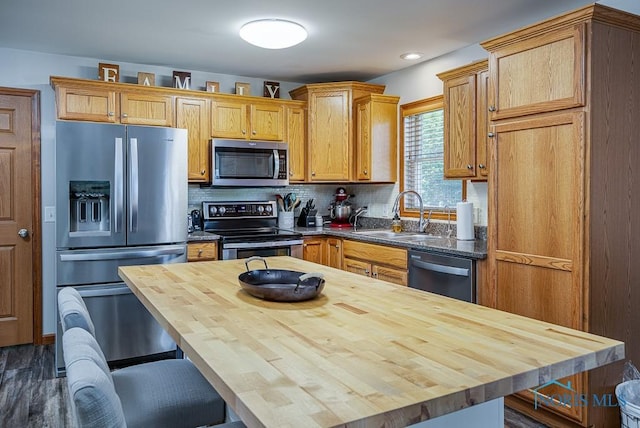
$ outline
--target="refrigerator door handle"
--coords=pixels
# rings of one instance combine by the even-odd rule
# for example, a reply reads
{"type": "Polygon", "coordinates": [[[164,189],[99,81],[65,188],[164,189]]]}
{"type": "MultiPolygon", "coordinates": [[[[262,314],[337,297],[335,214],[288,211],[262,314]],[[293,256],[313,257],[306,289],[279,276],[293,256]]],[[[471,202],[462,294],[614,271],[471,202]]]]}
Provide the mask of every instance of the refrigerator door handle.
{"type": "Polygon", "coordinates": [[[273,152],[274,164],[274,168],[273,179],[277,179],[279,175],[280,166],[280,162],[278,150],[274,149],[273,152]]]}
{"type": "Polygon", "coordinates": [[[138,165],[138,143],[137,138],[130,138],[130,160],[129,203],[129,232],[136,232],[138,227],[138,188],[139,184],[138,165]]]}
{"type": "Polygon", "coordinates": [[[139,249],[127,250],[110,251],[90,253],[70,254],[60,254],[60,262],[79,261],[118,260],[136,258],[143,258],[156,257],[166,255],[181,255],[185,253],[185,250],[183,246],[177,246],[173,247],[160,249],[151,249],[143,250],[139,249]]]}
{"type": "Polygon", "coordinates": [[[123,138],[115,138],[115,155],[114,178],[114,220],[113,229],[114,233],[118,233],[120,224],[122,224],[123,202],[123,183],[124,179],[123,168],[123,138]]]}

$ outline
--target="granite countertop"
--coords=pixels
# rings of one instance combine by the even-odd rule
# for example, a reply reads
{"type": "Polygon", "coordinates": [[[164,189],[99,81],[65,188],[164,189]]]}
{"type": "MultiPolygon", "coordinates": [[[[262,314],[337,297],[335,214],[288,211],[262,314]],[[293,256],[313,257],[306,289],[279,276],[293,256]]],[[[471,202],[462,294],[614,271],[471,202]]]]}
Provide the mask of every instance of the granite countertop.
{"type": "MultiPolygon", "coordinates": [[[[430,251],[476,259],[485,259],[487,255],[487,241],[479,239],[471,241],[462,241],[458,240],[454,237],[450,238],[431,238],[424,242],[411,242],[402,240],[392,236],[383,236],[367,235],[368,231],[391,231],[388,229],[359,229],[355,233],[352,228],[344,229],[338,229],[329,227],[317,228],[295,227],[294,230],[303,234],[303,236],[333,236],[341,238],[394,246],[417,250],[430,251]]],[[[416,234],[416,232],[407,232],[407,234],[416,234]]],[[[403,233],[397,235],[399,238],[403,233]]]]}
{"type": "MultiPolygon", "coordinates": [[[[355,233],[352,228],[342,229],[338,229],[329,227],[317,228],[296,227],[293,229],[306,237],[315,236],[332,236],[341,238],[406,248],[411,249],[435,252],[451,255],[455,255],[475,259],[485,259],[487,255],[487,240],[477,239],[473,241],[462,241],[458,240],[454,237],[450,238],[431,238],[424,242],[411,242],[403,240],[393,236],[381,236],[367,235],[366,232],[371,230],[380,231],[390,230],[385,228],[365,229],[359,229],[355,233]]],[[[188,234],[187,242],[198,242],[215,241],[220,239],[220,235],[202,231],[197,231],[188,234]]],[[[416,232],[407,232],[414,235],[416,232]]]]}

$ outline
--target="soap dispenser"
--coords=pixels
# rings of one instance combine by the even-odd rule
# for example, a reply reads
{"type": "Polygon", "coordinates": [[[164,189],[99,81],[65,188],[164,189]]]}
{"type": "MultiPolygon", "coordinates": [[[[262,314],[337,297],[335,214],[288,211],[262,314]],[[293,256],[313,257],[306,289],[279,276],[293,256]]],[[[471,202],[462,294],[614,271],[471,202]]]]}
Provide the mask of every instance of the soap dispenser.
{"type": "Polygon", "coordinates": [[[399,213],[395,213],[393,219],[392,218],[391,228],[394,233],[398,233],[402,231],[402,227],[401,220],[398,214],[399,213]]]}

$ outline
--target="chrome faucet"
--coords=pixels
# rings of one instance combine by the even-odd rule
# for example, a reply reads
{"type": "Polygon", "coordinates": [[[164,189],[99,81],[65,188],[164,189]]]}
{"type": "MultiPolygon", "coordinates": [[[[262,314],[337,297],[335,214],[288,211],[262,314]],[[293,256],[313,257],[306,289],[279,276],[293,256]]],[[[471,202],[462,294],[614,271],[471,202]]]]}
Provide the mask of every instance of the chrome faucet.
{"type": "Polygon", "coordinates": [[[451,208],[447,205],[445,205],[444,210],[447,212],[448,216],[447,236],[447,238],[450,238],[452,233],[451,222],[451,208]]]}
{"type": "Polygon", "coordinates": [[[353,217],[354,219],[353,223],[354,231],[358,230],[357,229],[357,225],[358,217],[359,216],[367,212],[368,207],[366,206],[365,206],[357,209],[353,217]]]}
{"type": "Polygon", "coordinates": [[[411,190],[407,190],[399,193],[395,200],[392,210],[392,214],[399,215],[399,204],[400,198],[406,194],[410,193],[415,195],[418,199],[420,205],[419,218],[419,232],[425,232],[425,229],[429,222],[425,222],[424,215],[424,208],[423,201],[419,193],[415,191],[411,190]]]}

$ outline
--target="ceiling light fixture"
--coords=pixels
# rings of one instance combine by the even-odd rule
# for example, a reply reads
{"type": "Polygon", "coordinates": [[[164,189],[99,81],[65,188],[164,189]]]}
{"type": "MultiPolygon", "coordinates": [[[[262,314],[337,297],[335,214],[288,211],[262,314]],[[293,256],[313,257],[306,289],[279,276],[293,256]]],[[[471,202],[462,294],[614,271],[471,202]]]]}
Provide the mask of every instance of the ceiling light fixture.
{"type": "Polygon", "coordinates": [[[418,52],[409,52],[401,55],[399,56],[403,59],[408,60],[416,60],[422,58],[423,54],[418,52]]]}
{"type": "Polygon", "coordinates": [[[239,33],[241,38],[253,45],[268,49],[281,49],[290,47],[299,44],[307,38],[307,31],[300,25],[291,21],[276,19],[263,19],[250,22],[242,26],[239,33]]]}

